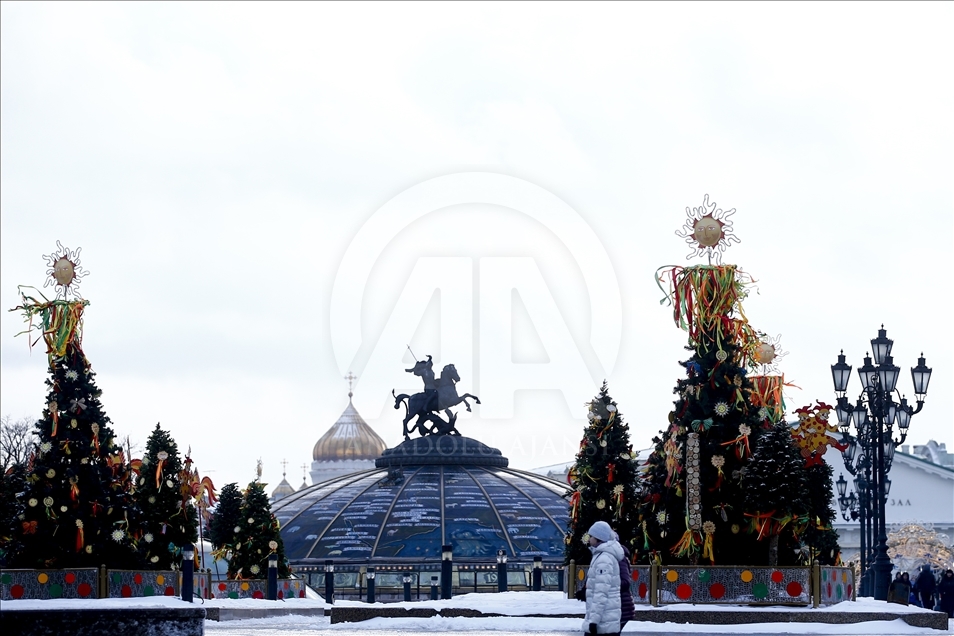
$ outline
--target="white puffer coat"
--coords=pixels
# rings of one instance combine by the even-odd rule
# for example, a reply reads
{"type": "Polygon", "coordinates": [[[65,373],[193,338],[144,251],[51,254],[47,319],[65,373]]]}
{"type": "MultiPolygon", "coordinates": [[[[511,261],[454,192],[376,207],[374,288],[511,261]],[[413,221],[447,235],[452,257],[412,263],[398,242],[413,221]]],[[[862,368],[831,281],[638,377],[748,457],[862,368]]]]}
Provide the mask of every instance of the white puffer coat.
{"type": "Polygon", "coordinates": [[[601,634],[612,634],[620,632],[621,606],[619,568],[618,561],[625,557],[622,547],[616,540],[602,543],[591,549],[594,554],[587,573],[586,586],[586,614],[583,625],[583,633],[587,635],[591,623],[597,623],[597,632],[601,634]]]}

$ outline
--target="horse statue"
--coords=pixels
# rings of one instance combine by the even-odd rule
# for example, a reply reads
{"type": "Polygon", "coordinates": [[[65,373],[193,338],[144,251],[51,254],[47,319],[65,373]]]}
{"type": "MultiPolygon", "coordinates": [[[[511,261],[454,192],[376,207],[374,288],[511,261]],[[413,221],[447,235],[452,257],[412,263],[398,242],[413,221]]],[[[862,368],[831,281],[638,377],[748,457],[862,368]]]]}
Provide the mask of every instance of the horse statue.
{"type": "Polygon", "coordinates": [[[463,402],[468,412],[472,410],[468,398],[480,404],[479,397],[468,393],[459,396],[455,385],[461,380],[454,364],[447,364],[443,368],[440,376],[435,378],[432,369],[431,355],[428,360],[419,362],[406,371],[423,378],[425,385],[425,391],[411,395],[391,393],[395,398],[395,410],[403,403],[407,411],[403,423],[404,439],[409,439],[411,433],[417,430],[422,437],[428,435],[460,435],[455,426],[457,416],[449,409],[463,402]],[[436,413],[442,410],[447,415],[446,421],[436,413]],[[414,424],[409,428],[408,423],[416,417],[414,424]]]}

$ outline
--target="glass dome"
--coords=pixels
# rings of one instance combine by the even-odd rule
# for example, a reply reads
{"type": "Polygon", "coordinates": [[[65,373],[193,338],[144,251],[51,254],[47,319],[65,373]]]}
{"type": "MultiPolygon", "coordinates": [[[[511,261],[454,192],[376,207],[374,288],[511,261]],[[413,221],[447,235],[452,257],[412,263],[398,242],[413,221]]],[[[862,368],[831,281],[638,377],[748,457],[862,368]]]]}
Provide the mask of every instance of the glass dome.
{"type": "Polygon", "coordinates": [[[510,468],[499,452],[469,438],[454,436],[415,439],[388,450],[376,462],[377,468],[326,481],[284,498],[272,508],[280,523],[286,556],[293,565],[323,564],[325,559],[366,563],[441,560],[441,545],[452,545],[455,561],[495,559],[499,548],[515,561],[529,561],[538,556],[550,562],[563,560],[568,511],[563,484],[535,474],[510,468]]]}

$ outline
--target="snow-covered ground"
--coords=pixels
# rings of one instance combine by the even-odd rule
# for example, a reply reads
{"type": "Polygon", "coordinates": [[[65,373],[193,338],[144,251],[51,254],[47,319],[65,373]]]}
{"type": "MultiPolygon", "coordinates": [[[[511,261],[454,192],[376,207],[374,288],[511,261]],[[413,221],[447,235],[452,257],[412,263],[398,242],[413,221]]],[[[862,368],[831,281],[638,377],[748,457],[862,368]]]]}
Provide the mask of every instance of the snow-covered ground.
{"type": "MultiPolygon", "coordinates": [[[[529,618],[527,614],[571,614],[584,612],[584,604],[567,598],[560,592],[509,592],[498,594],[467,594],[449,600],[378,604],[383,607],[466,608],[509,615],[505,617],[470,618],[378,618],[358,623],[331,624],[327,616],[285,616],[224,622],[206,621],[205,628],[211,636],[274,636],[310,634],[327,636],[354,633],[379,635],[436,632],[458,634],[489,631],[499,636],[514,634],[581,634],[582,622],[579,618],[529,618]]],[[[626,625],[623,633],[654,634],[784,634],[805,635],[809,634],[859,636],[923,634],[927,635],[954,634],[954,621],[949,621],[948,632],[912,627],[900,620],[867,622],[843,625],[819,623],[764,623],[748,625],[711,625],[640,622],[637,614],[637,620],[626,625]]],[[[150,597],[151,598],[86,600],[64,599],[41,601],[27,600],[4,602],[4,609],[109,608],[181,607],[186,604],[176,598],[150,597]]],[[[267,607],[320,609],[326,605],[319,599],[290,599],[282,601],[216,599],[203,601],[205,607],[262,609],[267,607]]],[[[888,604],[870,599],[861,599],[817,610],[809,608],[785,608],[789,611],[879,612],[914,613],[927,611],[917,607],[888,604]]],[[[699,611],[714,612],[749,611],[772,612],[779,608],[718,605],[681,605],[661,606],[664,611],[699,611]]],[[[338,606],[364,606],[368,604],[353,601],[339,601],[338,606]]]]}

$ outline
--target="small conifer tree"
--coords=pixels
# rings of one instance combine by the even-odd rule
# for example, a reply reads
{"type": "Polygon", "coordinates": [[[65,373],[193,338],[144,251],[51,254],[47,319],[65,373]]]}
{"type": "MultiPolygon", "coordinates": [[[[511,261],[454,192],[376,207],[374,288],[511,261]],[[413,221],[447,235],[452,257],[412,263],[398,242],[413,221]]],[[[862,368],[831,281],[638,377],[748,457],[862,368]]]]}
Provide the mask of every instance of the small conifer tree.
{"type": "Polygon", "coordinates": [[[139,482],[136,489],[136,498],[142,514],[143,524],[143,534],[139,547],[147,567],[160,570],[177,569],[181,566],[181,550],[184,545],[195,544],[198,537],[197,527],[198,521],[197,511],[189,494],[185,493],[181,481],[182,463],[176,442],[158,423],[148,439],[139,482]]]}
{"type": "Polygon", "coordinates": [[[270,504],[263,483],[256,481],[250,483],[244,494],[241,507],[230,558],[228,574],[229,578],[266,578],[268,557],[274,552],[278,558],[278,578],[286,578],[291,574],[284,552],[283,542],[279,532],[279,523],[271,512],[270,504]]]}
{"type": "Polygon", "coordinates": [[[768,566],[779,565],[779,543],[781,535],[794,536],[800,533],[808,523],[807,513],[809,508],[807,486],[807,474],[804,468],[804,461],[793,439],[791,429],[787,423],[781,422],[763,432],[757,444],[751,461],[745,470],[742,482],[745,514],[751,521],[751,532],[760,540],[769,538],[768,566]]]}
{"type": "Polygon", "coordinates": [[[637,475],[629,433],[629,429],[608,391],[605,380],[599,393],[589,404],[588,421],[575,463],[570,472],[571,489],[564,495],[569,499],[570,517],[564,561],[573,560],[580,564],[588,563],[591,557],[584,536],[595,521],[605,521],[615,530],[624,546],[631,546],[635,531],[636,516],[635,510],[638,500],[637,475]]]}
{"type": "Polygon", "coordinates": [[[209,526],[208,537],[216,552],[216,558],[228,558],[235,544],[236,534],[239,530],[239,522],[241,518],[242,494],[234,482],[225,485],[219,493],[218,502],[212,514],[209,526]]]}

